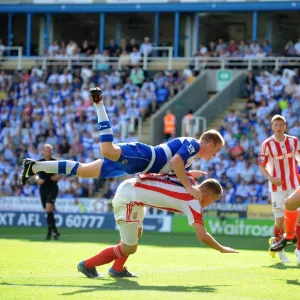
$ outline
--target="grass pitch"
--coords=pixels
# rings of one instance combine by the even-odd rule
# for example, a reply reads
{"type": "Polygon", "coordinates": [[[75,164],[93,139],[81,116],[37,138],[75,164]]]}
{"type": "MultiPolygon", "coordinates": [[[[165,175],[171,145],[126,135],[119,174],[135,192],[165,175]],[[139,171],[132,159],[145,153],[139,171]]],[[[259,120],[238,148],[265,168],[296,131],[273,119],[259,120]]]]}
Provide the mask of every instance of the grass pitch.
{"type": "Polygon", "coordinates": [[[300,299],[300,268],[296,264],[294,254],[289,250],[288,255],[292,262],[286,265],[279,264],[278,258],[272,260],[267,250],[267,238],[216,237],[222,244],[240,249],[240,254],[222,254],[212,249],[207,248],[198,242],[194,234],[165,234],[145,232],[140,241],[140,245],[136,254],[129,258],[126,264],[129,270],[137,274],[140,278],[134,279],[113,279],[107,276],[108,265],[97,268],[107,278],[100,280],[88,279],[76,270],[77,263],[99,252],[105,247],[115,244],[120,240],[117,231],[88,230],[75,230],[61,229],[62,235],[61,241],[43,241],[45,229],[35,228],[11,228],[1,227],[0,232],[0,300],[20,299],[24,300],[31,299],[143,299],[181,299],[281,299],[300,299]]]}

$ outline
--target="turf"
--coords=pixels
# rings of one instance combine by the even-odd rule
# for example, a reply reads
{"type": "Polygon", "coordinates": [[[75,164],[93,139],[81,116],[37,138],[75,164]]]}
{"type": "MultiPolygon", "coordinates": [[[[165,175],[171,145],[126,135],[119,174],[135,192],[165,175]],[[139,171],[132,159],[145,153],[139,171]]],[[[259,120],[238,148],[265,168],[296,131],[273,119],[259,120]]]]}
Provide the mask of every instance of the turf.
{"type": "Polygon", "coordinates": [[[9,228],[1,227],[0,232],[0,299],[43,299],[152,299],[264,299],[299,299],[300,283],[300,268],[296,264],[292,249],[287,253],[293,263],[286,265],[280,265],[278,259],[272,259],[267,252],[267,240],[263,238],[223,237],[215,237],[223,244],[234,247],[240,250],[240,254],[223,254],[201,245],[193,234],[175,234],[145,233],[141,240],[139,250],[127,262],[128,269],[138,275],[139,279],[121,279],[117,280],[107,277],[108,264],[97,269],[106,276],[104,280],[86,279],[81,273],[77,273],[76,266],[78,262],[97,253],[108,245],[116,244],[119,239],[118,232],[112,231],[90,230],[62,230],[62,241],[43,241],[44,230],[39,228],[9,228]]]}

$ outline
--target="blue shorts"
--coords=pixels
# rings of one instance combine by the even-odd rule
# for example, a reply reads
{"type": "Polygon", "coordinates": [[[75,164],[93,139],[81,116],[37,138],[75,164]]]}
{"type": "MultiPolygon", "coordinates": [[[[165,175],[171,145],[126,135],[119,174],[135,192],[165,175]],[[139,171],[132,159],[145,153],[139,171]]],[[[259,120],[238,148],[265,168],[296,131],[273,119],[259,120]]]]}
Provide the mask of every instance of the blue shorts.
{"type": "Polygon", "coordinates": [[[141,143],[120,143],[116,144],[121,148],[121,155],[118,161],[114,161],[104,158],[100,174],[100,178],[114,178],[123,176],[129,174],[134,174],[143,172],[149,165],[151,161],[153,153],[153,149],[148,145],[141,143]]]}

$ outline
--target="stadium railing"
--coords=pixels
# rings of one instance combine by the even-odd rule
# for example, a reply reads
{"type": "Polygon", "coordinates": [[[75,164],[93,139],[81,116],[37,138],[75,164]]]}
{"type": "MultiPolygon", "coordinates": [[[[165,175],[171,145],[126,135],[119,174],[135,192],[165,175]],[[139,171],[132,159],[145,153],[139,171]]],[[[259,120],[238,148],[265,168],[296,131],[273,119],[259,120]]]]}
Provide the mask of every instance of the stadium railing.
{"type": "Polygon", "coordinates": [[[207,120],[205,117],[199,116],[193,116],[192,118],[188,120],[188,124],[185,124],[185,120],[183,118],[181,125],[181,136],[194,136],[198,133],[200,128],[202,132],[206,131],[207,127],[207,120]],[[187,131],[185,127],[185,126],[187,126],[187,131]]]}
{"type": "MultiPolygon", "coordinates": [[[[197,70],[213,68],[235,68],[252,70],[254,68],[263,68],[261,67],[273,68],[277,70],[283,66],[286,67],[300,67],[300,57],[286,57],[282,56],[278,57],[266,57],[262,59],[254,58],[232,57],[222,58],[218,57],[214,58],[196,57],[183,57],[177,58],[172,56],[172,47],[165,47],[168,52],[168,56],[164,57],[148,57],[146,54],[141,60],[140,65],[146,70],[179,70],[191,65],[197,70]]],[[[66,67],[70,70],[75,67],[88,66],[95,70],[103,71],[108,70],[113,66],[120,70],[124,65],[119,57],[103,57],[99,56],[89,57],[76,56],[70,57],[55,57],[43,56],[27,57],[18,55],[20,56],[6,56],[2,57],[2,62],[1,69],[13,69],[30,68],[37,64],[39,64],[44,70],[48,67],[61,67],[62,65],[66,67]]]]}

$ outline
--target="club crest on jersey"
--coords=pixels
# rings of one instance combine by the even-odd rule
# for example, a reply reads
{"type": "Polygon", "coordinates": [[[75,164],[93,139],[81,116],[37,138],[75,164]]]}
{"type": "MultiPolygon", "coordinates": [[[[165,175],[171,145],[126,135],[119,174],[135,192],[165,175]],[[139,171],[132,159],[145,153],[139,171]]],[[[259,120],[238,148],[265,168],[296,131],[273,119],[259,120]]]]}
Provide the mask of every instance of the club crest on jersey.
{"type": "Polygon", "coordinates": [[[265,161],[265,157],[264,156],[260,156],[260,158],[259,158],[261,163],[264,163],[265,161]]]}
{"type": "Polygon", "coordinates": [[[193,145],[188,145],[187,149],[190,154],[191,154],[195,152],[195,147],[194,149],[193,145]]]}
{"type": "Polygon", "coordinates": [[[125,158],[122,162],[122,164],[127,164],[128,162],[127,158],[126,160],[125,158]]]}

